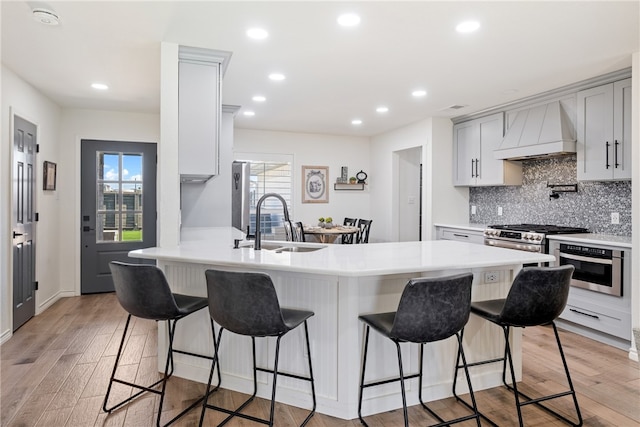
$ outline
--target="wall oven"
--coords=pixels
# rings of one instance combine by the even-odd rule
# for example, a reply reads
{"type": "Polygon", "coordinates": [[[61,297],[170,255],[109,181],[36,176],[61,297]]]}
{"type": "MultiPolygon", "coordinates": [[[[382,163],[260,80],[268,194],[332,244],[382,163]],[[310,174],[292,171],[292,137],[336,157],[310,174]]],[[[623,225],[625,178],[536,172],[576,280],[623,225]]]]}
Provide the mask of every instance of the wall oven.
{"type": "Polygon", "coordinates": [[[571,283],[572,286],[586,289],[619,297],[622,296],[622,289],[624,252],[620,250],[614,250],[571,244],[560,244],[555,251],[555,255],[559,265],[573,265],[575,268],[571,283]]]}

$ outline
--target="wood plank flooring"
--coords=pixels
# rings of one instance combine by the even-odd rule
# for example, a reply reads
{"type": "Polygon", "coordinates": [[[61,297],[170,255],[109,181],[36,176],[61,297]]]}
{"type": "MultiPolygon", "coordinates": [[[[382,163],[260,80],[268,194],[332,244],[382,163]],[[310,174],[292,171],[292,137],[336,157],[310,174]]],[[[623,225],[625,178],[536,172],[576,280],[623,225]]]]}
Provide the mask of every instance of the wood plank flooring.
{"type": "MultiPolygon", "coordinates": [[[[153,425],[159,397],[146,395],[110,415],[102,412],[102,402],[126,318],[113,293],[62,299],[18,330],[0,349],[0,425],[10,427],[37,426],[128,426],[143,427],[153,425]]],[[[628,359],[627,353],[568,332],[562,332],[561,337],[581,406],[585,426],[640,426],[640,364],[628,359]]],[[[547,327],[526,328],[524,335],[524,391],[543,392],[558,390],[564,383],[561,364],[555,348],[552,330],[547,327]]],[[[159,376],[156,369],[156,323],[136,319],[133,328],[133,333],[123,357],[121,374],[149,384],[159,376]]],[[[512,395],[502,387],[475,393],[480,410],[501,426],[514,426],[518,423],[512,395]]],[[[204,393],[204,385],[173,377],[169,383],[163,416],[165,422],[204,393]]],[[[275,426],[296,426],[305,418],[306,411],[278,403],[275,426]]],[[[535,407],[526,407],[524,411],[526,426],[560,426],[564,424],[535,407]]],[[[342,420],[316,413],[308,425],[312,427],[353,427],[361,425],[357,420],[342,420]]],[[[402,425],[402,412],[397,410],[365,418],[371,427],[402,425]]],[[[450,398],[431,403],[444,418],[462,415],[467,411],[450,398]]],[[[238,406],[247,396],[221,389],[210,401],[226,407],[238,406]]],[[[418,405],[409,409],[411,425],[426,425],[435,422],[418,405]]],[[[261,417],[268,417],[268,401],[259,399],[248,407],[248,413],[261,417]]],[[[197,426],[200,414],[198,407],[173,425],[179,426],[197,426]]],[[[564,398],[551,405],[571,416],[571,398],[564,398]]],[[[205,425],[215,425],[225,417],[221,414],[208,410],[205,425]]],[[[235,426],[259,425],[245,420],[235,420],[226,425],[235,426]]],[[[119,384],[114,391],[117,396],[128,396],[129,390],[119,384]]],[[[474,421],[458,425],[472,426],[474,421]]]]}

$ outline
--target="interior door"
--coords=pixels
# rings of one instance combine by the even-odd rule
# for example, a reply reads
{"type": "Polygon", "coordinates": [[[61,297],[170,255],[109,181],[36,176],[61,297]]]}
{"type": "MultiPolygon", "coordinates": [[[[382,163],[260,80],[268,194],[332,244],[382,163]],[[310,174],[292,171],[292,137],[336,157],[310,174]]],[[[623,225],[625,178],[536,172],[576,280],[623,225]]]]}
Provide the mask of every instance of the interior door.
{"type": "Polygon", "coordinates": [[[17,116],[14,116],[13,159],[12,217],[13,295],[13,330],[15,331],[35,314],[35,205],[34,201],[37,130],[35,125],[17,116]]]}
{"type": "Polygon", "coordinates": [[[120,261],[132,263],[139,263],[145,261],[127,257],[130,250],[156,246],[156,144],[91,140],[81,140],[81,294],[107,292],[114,291],[109,265],[110,261],[120,261]]]}

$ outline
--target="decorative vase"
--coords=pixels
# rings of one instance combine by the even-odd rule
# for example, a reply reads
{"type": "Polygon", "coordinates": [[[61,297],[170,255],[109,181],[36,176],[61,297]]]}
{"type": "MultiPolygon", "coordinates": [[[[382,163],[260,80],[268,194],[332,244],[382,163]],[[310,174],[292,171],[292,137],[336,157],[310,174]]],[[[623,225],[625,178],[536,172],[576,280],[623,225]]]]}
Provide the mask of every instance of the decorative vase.
{"type": "Polygon", "coordinates": [[[333,228],[333,223],[325,223],[325,228],[333,228]]]}
{"type": "Polygon", "coordinates": [[[319,222],[318,225],[318,227],[323,228],[325,228],[325,223],[323,222],[319,222]]]}

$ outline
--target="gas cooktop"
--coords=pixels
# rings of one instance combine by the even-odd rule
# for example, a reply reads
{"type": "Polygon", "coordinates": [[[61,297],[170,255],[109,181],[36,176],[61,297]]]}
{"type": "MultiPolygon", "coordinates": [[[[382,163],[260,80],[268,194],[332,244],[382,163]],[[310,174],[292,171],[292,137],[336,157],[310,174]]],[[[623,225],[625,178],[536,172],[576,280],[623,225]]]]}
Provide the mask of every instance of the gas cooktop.
{"type": "Polygon", "coordinates": [[[544,234],[564,234],[583,233],[587,233],[590,231],[585,228],[561,226],[542,224],[509,224],[505,225],[489,225],[488,228],[491,229],[498,230],[517,231],[544,234]]]}

